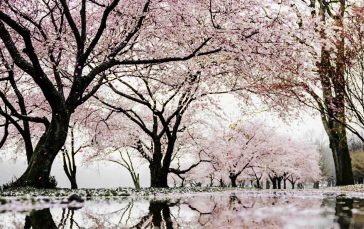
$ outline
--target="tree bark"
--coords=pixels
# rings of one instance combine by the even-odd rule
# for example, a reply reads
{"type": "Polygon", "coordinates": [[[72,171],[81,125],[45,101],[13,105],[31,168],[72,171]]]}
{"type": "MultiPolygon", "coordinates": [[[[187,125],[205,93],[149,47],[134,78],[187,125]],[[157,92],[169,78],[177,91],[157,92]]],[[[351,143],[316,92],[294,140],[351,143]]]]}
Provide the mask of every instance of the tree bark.
{"type": "Polygon", "coordinates": [[[267,179],[266,182],[266,189],[270,189],[270,183],[267,179]]]}
{"type": "Polygon", "coordinates": [[[72,177],[71,181],[70,179],[71,185],[71,189],[78,189],[78,187],[77,182],[75,177],[72,177]]]}
{"type": "Polygon", "coordinates": [[[271,180],[273,188],[273,189],[277,189],[277,179],[276,178],[272,178],[271,180]]]}
{"type": "Polygon", "coordinates": [[[291,182],[290,180],[291,186],[292,187],[290,188],[295,189],[295,182],[291,182]]]}
{"type": "Polygon", "coordinates": [[[154,147],[153,158],[149,166],[150,170],[151,180],[151,187],[166,188],[168,187],[168,170],[166,171],[162,166],[162,158],[163,158],[162,154],[162,150],[160,141],[155,140],[154,143],[154,147]]]}
{"type": "Polygon", "coordinates": [[[277,180],[277,188],[280,189],[281,189],[281,184],[282,178],[278,177],[277,180]]]}
{"type": "Polygon", "coordinates": [[[319,182],[314,182],[313,188],[318,189],[319,189],[319,182]]]}
{"type": "Polygon", "coordinates": [[[52,120],[48,128],[42,136],[36,146],[30,161],[26,170],[23,174],[18,180],[14,182],[13,186],[31,186],[41,188],[53,188],[52,184],[49,182],[49,178],[53,162],[56,156],[63,146],[66,140],[67,135],[70,116],[67,112],[62,113],[54,113],[52,116],[52,120]]]}
{"type": "Polygon", "coordinates": [[[151,187],[163,188],[167,188],[168,186],[168,170],[167,172],[162,170],[161,166],[155,165],[158,163],[151,163],[150,165],[151,183],[151,187]]]}
{"type": "Polygon", "coordinates": [[[233,187],[237,187],[237,182],[236,184],[237,176],[234,174],[230,174],[229,177],[231,181],[231,186],[233,187]]]}
{"type": "Polygon", "coordinates": [[[345,127],[341,125],[334,128],[338,131],[330,131],[329,136],[330,143],[330,147],[332,151],[335,164],[336,180],[336,185],[338,186],[354,184],[353,174],[352,171],[351,160],[348,147],[345,127]]]}
{"type": "Polygon", "coordinates": [[[262,186],[260,182],[260,179],[257,178],[256,181],[256,188],[258,189],[262,189],[262,186]]]}

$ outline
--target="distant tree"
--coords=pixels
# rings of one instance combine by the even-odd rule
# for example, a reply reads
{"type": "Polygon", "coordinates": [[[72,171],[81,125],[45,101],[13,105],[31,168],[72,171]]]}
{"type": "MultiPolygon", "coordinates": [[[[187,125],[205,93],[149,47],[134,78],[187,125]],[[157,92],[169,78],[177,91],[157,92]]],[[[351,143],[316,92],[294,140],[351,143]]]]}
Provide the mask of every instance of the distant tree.
{"type": "Polygon", "coordinates": [[[126,169],[129,173],[132,179],[134,186],[136,189],[140,189],[140,184],[139,173],[137,173],[135,168],[133,164],[132,157],[132,153],[127,149],[125,149],[125,152],[121,152],[119,149],[119,155],[120,155],[119,159],[115,159],[111,158],[105,160],[116,163],[120,165],[126,169]]]}
{"type": "MultiPolygon", "coordinates": [[[[78,188],[76,176],[77,172],[77,167],[75,158],[77,154],[79,154],[86,149],[91,147],[91,143],[88,143],[87,140],[83,139],[84,140],[78,139],[76,143],[75,132],[76,125],[74,123],[69,129],[70,133],[68,142],[67,140],[65,145],[61,150],[62,154],[63,166],[65,173],[71,184],[71,189],[76,189],[78,188]]],[[[77,137],[82,138],[79,133],[77,137]]],[[[78,131],[80,131],[79,128],[78,131]]]]}
{"type": "Polygon", "coordinates": [[[308,143],[295,140],[285,135],[277,133],[273,128],[260,121],[247,121],[234,123],[225,129],[223,127],[212,129],[208,131],[204,130],[205,134],[205,140],[199,141],[206,153],[206,157],[210,160],[212,165],[211,172],[219,174],[225,181],[229,180],[232,187],[238,186],[238,178],[241,177],[255,181],[256,188],[261,188],[261,181],[271,180],[274,188],[286,188],[286,181],[291,182],[293,189],[296,182],[315,182],[321,180],[321,174],[319,166],[319,154],[315,146],[308,143]]]}

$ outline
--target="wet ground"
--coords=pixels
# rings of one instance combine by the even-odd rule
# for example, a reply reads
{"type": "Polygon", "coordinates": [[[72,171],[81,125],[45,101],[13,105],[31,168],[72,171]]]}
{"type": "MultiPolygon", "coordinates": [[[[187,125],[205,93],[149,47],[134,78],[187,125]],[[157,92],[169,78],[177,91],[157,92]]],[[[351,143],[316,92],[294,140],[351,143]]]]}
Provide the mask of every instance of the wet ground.
{"type": "Polygon", "coordinates": [[[28,198],[10,197],[2,198],[0,208],[0,228],[250,228],[356,228],[364,228],[364,198],[330,193],[253,192],[241,191],[225,191],[223,192],[214,192],[186,194],[180,193],[164,195],[154,195],[140,196],[136,195],[93,198],[82,203],[74,201],[69,202],[63,198],[49,197],[28,198]]]}

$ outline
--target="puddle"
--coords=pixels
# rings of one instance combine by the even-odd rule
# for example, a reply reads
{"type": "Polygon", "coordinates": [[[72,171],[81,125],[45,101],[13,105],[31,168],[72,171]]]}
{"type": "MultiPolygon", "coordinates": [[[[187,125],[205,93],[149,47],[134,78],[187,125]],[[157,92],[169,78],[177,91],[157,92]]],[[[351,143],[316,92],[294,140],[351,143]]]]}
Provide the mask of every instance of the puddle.
{"type": "Polygon", "coordinates": [[[92,200],[79,204],[66,204],[59,201],[51,201],[33,200],[30,202],[13,200],[2,204],[0,210],[0,228],[140,228],[293,228],[364,228],[364,199],[356,198],[315,195],[277,195],[251,194],[244,192],[223,193],[199,193],[192,195],[173,195],[157,197],[122,197],[106,200],[92,200]]]}

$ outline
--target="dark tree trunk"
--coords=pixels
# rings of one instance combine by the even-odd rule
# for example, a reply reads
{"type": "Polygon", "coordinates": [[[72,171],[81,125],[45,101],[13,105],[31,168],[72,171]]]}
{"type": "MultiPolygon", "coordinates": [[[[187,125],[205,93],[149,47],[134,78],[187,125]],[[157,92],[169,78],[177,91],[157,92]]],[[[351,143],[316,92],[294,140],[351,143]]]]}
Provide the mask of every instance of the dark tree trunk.
{"type": "Polygon", "coordinates": [[[220,187],[224,187],[225,185],[222,178],[220,178],[219,183],[220,183],[220,187]]]}
{"type": "Polygon", "coordinates": [[[210,187],[214,186],[213,185],[214,177],[210,175],[210,187]]]}
{"type": "Polygon", "coordinates": [[[277,188],[280,189],[281,189],[281,184],[282,178],[278,177],[280,178],[277,178],[277,188]]]}
{"type": "Polygon", "coordinates": [[[258,189],[262,189],[261,182],[260,184],[260,179],[256,179],[256,188],[258,189]]]}
{"type": "Polygon", "coordinates": [[[273,188],[273,189],[277,189],[277,178],[272,178],[274,179],[271,179],[272,184],[273,188]]]}
{"type": "Polygon", "coordinates": [[[295,182],[290,182],[291,184],[292,189],[295,189],[295,182]]]}
{"type": "Polygon", "coordinates": [[[168,170],[166,171],[163,169],[162,164],[162,151],[161,144],[159,140],[154,140],[154,146],[153,159],[150,163],[150,168],[151,182],[151,187],[155,187],[164,188],[168,187],[168,179],[167,181],[168,175],[168,170]]]}
{"type": "Polygon", "coordinates": [[[229,177],[231,181],[231,186],[233,187],[237,187],[237,182],[236,184],[237,176],[234,174],[230,174],[229,177]]]}
{"type": "Polygon", "coordinates": [[[266,184],[266,189],[270,189],[270,183],[267,179],[266,184]]]}
{"type": "Polygon", "coordinates": [[[332,151],[335,164],[336,180],[336,185],[338,186],[349,185],[354,184],[353,174],[352,171],[351,160],[348,148],[347,142],[346,131],[342,125],[339,125],[342,127],[337,127],[335,133],[331,133],[329,137],[330,141],[330,147],[332,151]]]}
{"type": "Polygon", "coordinates": [[[30,186],[43,188],[48,187],[53,187],[51,183],[49,182],[49,178],[53,162],[56,156],[63,146],[66,140],[68,129],[69,121],[70,117],[68,113],[64,114],[57,113],[52,115],[52,120],[49,126],[46,131],[41,137],[34,151],[30,161],[26,170],[23,174],[13,185],[16,186],[30,186]]]}
{"type": "Polygon", "coordinates": [[[78,189],[78,187],[77,182],[75,177],[72,177],[71,181],[70,179],[71,185],[71,189],[78,189]]]}
{"type": "Polygon", "coordinates": [[[156,187],[167,188],[168,186],[168,176],[174,148],[175,140],[177,139],[173,138],[169,138],[171,139],[168,139],[168,143],[164,158],[163,159],[162,150],[162,146],[159,139],[156,139],[152,142],[154,142],[154,146],[153,159],[149,167],[150,167],[151,181],[151,187],[156,187]]]}
{"type": "Polygon", "coordinates": [[[29,165],[31,158],[33,154],[33,146],[31,141],[30,136],[26,135],[28,136],[24,136],[23,139],[25,147],[26,154],[27,156],[27,161],[29,165]]]}
{"type": "Polygon", "coordinates": [[[151,187],[166,188],[168,187],[168,171],[164,171],[158,163],[151,163],[150,166],[151,183],[151,187]]]}
{"type": "Polygon", "coordinates": [[[283,182],[283,188],[286,189],[286,179],[284,179],[283,182]]]}
{"type": "Polygon", "coordinates": [[[313,188],[318,189],[319,189],[319,182],[314,182],[313,188]]]}
{"type": "Polygon", "coordinates": [[[68,171],[68,167],[64,166],[64,170],[66,171],[66,175],[69,180],[71,185],[71,189],[78,189],[78,187],[76,177],[76,169],[74,170],[68,171]]]}

